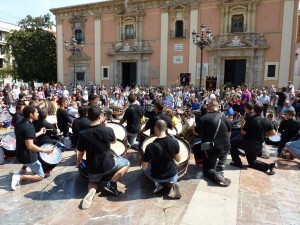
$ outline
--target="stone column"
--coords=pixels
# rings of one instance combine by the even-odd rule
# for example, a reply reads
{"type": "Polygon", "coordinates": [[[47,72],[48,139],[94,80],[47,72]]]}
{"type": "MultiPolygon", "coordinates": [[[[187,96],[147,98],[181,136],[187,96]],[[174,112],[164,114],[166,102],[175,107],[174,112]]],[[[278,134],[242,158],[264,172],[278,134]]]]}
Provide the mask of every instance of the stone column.
{"type": "Polygon", "coordinates": [[[64,79],[64,59],[63,55],[64,51],[63,31],[62,21],[61,19],[57,19],[56,31],[57,39],[57,81],[61,82],[61,83],[65,84],[64,79]]]}
{"type": "Polygon", "coordinates": [[[100,15],[95,15],[94,26],[95,34],[95,43],[94,47],[95,59],[95,84],[101,84],[102,77],[101,64],[101,20],[100,15]]]}
{"type": "Polygon", "coordinates": [[[161,28],[160,55],[160,85],[166,85],[167,83],[167,79],[168,73],[167,69],[168,63],[168,33],[169,29],[168,28],[169,26],[168,15],[169,17],[167,9],[163,8],[162,7],[161,20],[161,28]]]}
{"type": "Polygon", "coordinates": [[[281,52],[280,57],[279,79],[278,83],[279,87],[286,86],[289,78],[289,75],[290,61],[295,59],[291,59],[291,46],[292,48],[291,42],[292,44],[293,26],[290,25],[293,24],[294,10],[294,0],[285,0],[284,3],[283,15],[282,30],[281,52]]]}
{"type": "MultiPolygon", "coordinates": [[[[191,34],[189,34],[190,38],[189,51],[189,71],[191,74],[191,84],[192,84],[196,85],[196,81],[197,73],[196,75],[197,70],[197,66],[196,62],[197,56],[197,46],[193,44],[193,40],[191,34]]],[[[198,9],[199,5],[198,4],[193,6],[190,12],[190,31],[191,33],[194,29],[197,33],[198,29],[198,16],[199,12],[198,9]]]]}

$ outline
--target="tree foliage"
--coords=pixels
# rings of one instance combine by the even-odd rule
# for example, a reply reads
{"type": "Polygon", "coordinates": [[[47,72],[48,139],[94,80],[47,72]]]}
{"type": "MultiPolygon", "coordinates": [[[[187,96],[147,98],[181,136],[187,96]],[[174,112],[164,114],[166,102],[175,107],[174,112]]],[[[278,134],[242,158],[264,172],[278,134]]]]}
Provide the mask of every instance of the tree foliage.
{"type": "Polygon", "coordinates": [[[15,78],[24,80],[25,82],[35,80],[39,82],[43,82],[56,81],[57,77],[56,62],[56,39],[54,33],[50,29],[53,24],[50,20],[50,14],[46,14],[46,15],[34,18],[28,16],[19,22],[20,30],[15,30],[6,36],[7,45],[6,46],[6,50],[11,52],[12,57],[14,57],[15,63],[11,67],[16,75],[15,78]]]}

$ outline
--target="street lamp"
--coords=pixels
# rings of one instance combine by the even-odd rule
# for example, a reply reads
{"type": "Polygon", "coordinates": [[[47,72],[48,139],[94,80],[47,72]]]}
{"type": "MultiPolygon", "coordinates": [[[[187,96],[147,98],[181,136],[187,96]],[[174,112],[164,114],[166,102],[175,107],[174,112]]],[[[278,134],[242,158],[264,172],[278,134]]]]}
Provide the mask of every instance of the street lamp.
{"type": "Polygon", "coordinates": [[[206,25],[204,24],[203,24],[200,26],[201,30],[201,34],[197,33],[196,33],[195,29],[192,33],[192,35],[193,43],[200,48],[201,54],[200,74],[200,84],[199,91],[202,91],[202,78],[203,60],[203,50],[205,46],[209,46],[213,38],[213,36],[209,28],[206,32],[206,38],[204,35],[206,29],[206,25]]]}
{"type": "Polygon", "coordinates": [[[82,51],[83,47],[83,42],[81,42],[81,44],[80,48],[76,47],[77,45],[77,41],[74,34],[73,36],[72,34],[72,40],[70,48],[69,47],[68,49],[69,45],[68,41],[64,41],[65,49],[72,54],[74,62],[73,66],[74,72],[74,81],[73,86],[74,84],[74,89],[76,88],[75,83],[76,85],[76,56],[79,56],[82,51]]]}

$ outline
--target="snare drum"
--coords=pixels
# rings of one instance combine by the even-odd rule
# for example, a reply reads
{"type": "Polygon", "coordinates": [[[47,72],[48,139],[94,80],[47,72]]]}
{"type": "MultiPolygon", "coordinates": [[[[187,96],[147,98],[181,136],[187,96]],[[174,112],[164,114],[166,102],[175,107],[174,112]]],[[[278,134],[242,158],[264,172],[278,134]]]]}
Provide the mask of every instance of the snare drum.
{"type": "MultiPolygon", "coordinates": [[[[178,173],[178,177],[181,178],[182,178],[187,171],[188,166],[189,162],[190,154],[191,154],[191,150],[189,145],[185,140],[181,138],[176,136],[175,139],[178,141],[180,150],[181,160],[178,165],[177,167],[178,173]]],[[[157,137],[153,135],[147,138],[146,138],[142,145],[142,152],[141,150],[142,157],[142,159],[146,149],[146,146],[154,141],[157,137]]]]}
{"type": "Polygon", "coordinates": [[[112,128],[114,132],[116,137],[121,140],[124,141],[128,140],[127,139],[127,134],[126,130],[124,126],[118,123],[114,122],[107,122],[107,125],[105,126],[112,128]]]}
{"type": "Polygon", "coordinates": [[[279,143],[281,140],[281,135],[282,134],[278,133],[276,135],[268,137],[266,141],[266,144],[273,145],[279,145],[279,143]]]}
{"type": "Polygon", "coordinates": [[[1,138],[1,142],[5,143],[4,144],[4,146],[2,146],[4,153],[7,157],[15,157],[16,155],[16,151],[15,153],[16,147],[16,140],[15,133],[13,132],[8,132],[10,133],[5,133],[1,138]]]}
{"type": "Polygon", "coordinates": [[[53,149],[52,153],[48,154],[47,153],[39,152],[39,161],[41,162],[44,172],[48,172],[55,168],[58,164],[59,163],[61,162],[62,158],[61,152],[58,147],[53,145],[54,144],[45,144],[40,147],[44,149],[53,148],[53,149]]]}
{"type": "MultiPolygon", "coordinates": [[[[150,136],[150,129],[148,129],[148,130],[142,133],[139,133],[138,136],[139,145],[139,149],[141,149],[142,144],[145,140],[146,138],[150,136]]],[[[141,128],[141,131],[145,126],[145,124],[143,124],[141,128]]]]}
{"type": "Polygon", "coordinates": [[[118,116],[122,115],[124,111],[124,109],[122,107],[112,106],[112,108],[111,108],[113,112],[113,115],[118,116]]]}
{"type": "MultiPolygon", "coordinates": [[[[111,144],[111,148],[118,156],[125,157],[126,155],[126,147],[125,143],[120,140],[117,140],[117,142],[113,144],[111,144]]],[[[83,177],[88,178],[88,169],[86,165],[86,160],[85,156],[87,155],[84,155],[84,157],[80,163],[80,164],[78,167],[79,172],[83,177]]],[[[102,180],[106,181],[111,179],[114,174],[113,172],[112,174],[108,174],[104,176],[103,176],[102,180]]]]}

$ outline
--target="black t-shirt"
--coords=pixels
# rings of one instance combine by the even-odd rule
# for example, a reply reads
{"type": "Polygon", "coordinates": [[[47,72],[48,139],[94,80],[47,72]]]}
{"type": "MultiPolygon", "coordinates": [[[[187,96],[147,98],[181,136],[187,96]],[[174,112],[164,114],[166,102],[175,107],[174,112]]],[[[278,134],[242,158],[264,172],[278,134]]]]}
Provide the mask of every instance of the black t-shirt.
{"type": "Polygon", "coordinates": [[[167,127],[171,129],[172,128],[172,124],[171,119],[170,117],[166,115],[161,112],[158,113],[150,118],[147,122],[145,126],[146,130],[150,129],[150,135],[151,135],[155,134],[154,129],[155,124],[157,120],[161,119],[165,121],[167,123],[167,127]]]}
{"type": "Polygon", "coordinates": [[[276,94],[277,94],[279,98],[278,97],[278,102],[277,105],[282,107],[284,104],[284,103],[288,96],[286,92],[276,92],[276,94]]]}
{"type": "Polygon", "coordinates": [[[16,124],[22,121],[24,117],[21,115],[17,113],[15,113],[12,118],[12,125],[15,126],[16,126],[16,124]]]}
{"type": "Polygon", "coordinates": [[[33,163],[37,161],[38,159],[38,153],[33,151],[28,150],[26,144],[25,145],[25,140],[30,140],[30,139],[34,140],[36,136],[35,130],[33,124],[29,121],[27,119],[23,119],[22,121],[17,124],[15,128],[16,140],[16,157],[19,162],[25,164],[33,163]]]}
{"type": "Polygon", "coordinates": [[[141,119],[143,116],[143,108],[139,105],[134,104],[136,105],[131,105],[127,108],[123,117],[127,122],[126,130],[130,133],[137,133],[140,131],[141,127],[141,119]]]}
{"type": "Polygon", "coordinates": [[[51,124],[45,120],[35,120],[37,121],[33,121],[33,125],[35,129],[36,132],[39,132],[43,127],[46,128],[46,133],[41,135],[40,136],[36,138],[37,142],[38,145],[40,146],[46,143],[48,143],[53,144],[57,142],[57,140],[55,138],[57,134],[57,130],[55,128],[53,124],[51,124]]]}
{"type": "Polygon", "coordinates": [[[60,108],[60,109],[57,110],[57,123],[58,127],[64,134],[69,132],[69,125],[67,124],[71,123],[70,124],[72,123],[72,119],[68,113],[65,109],[60,108]]]}
{"type": "Polygon", "coordinates": [[[77,150],[81,152],[86,151],[87,169],[90,174],[98,174],[103,173],[112,169],[114,165],[114,161],[113,156],[107,153],[107,150],[110,149],[110,145],[116,138],[113,129],[109,127],[105,127],[102,125],[98,125],[94,126],[90,126],[81,132],[79,134],[77,150]]]}
{"type": "Polygon", "coordinates": [[[10,101],[9,97],[4,97],[2,100],[5,105],[10,106],[11,105],[11,101],[10,101]]]}
{"type": "MultiPolygon", "coordinates": [[[[210,142],[212,141],[214,136],[217,129],[220,116],[220,112],[212,112],[203,116],[198,120],[196,122],[196,127],[194,128],[195,132],[201,135],[201,138],[202,142],[210,142]]],[[[228,132],[231,132],[231,121],[226,117],[222,115],[221,117],[221,121],[219,129],[215,138],[213,142],[215,147],[214,150],[216,152],[226,152],[230,150],[230,137],[228,136],[228,132]]]]}
{"type": "Polygon", "coordinates": [[[151,163],[151,176],[156,179],[167,179],[172,177],[176,175],[177,171],[176,166],[174,161],[175,155],[179,153],[180,150],[178,141],[175,139],[171,137],[167,136],[168,137],[154,139],[154,142],[147,145],[145,152],[145,154],[143,160],[145,162],[151,163]],[[159,143],[161,146],[163,151],[165,151],[168,153],[164,153],[154,144],[153,143],[159,143]]]}
{"type": "Polygon", "coordinates": [[[75,119],[74,120],[72,124],[73,139],[73,143],[76,147],[78,140],[79,132],[83,130],[88,127],[89,127],[90,123],[90,121],[86,116],[82,116],[84,117],[80,117],[75,119]]]}
{"type": "Polygon", "coordinates": [[[243,130],[247,132],[243,137],[243,139],[247,140],[250,143],[257,146],[260,146],[264,141],[265,136],[269,131],[273,130],[272,124],[271,123],[267,118],[263,118],[259,115],[257,115],[253,114],[247,118],[246,122],[242,129],[243,130]]]}
{"type": "Polygon", "coordinates": [[[291,118],[290,119],[282,121],[280,124],[278,131],[279,132],[281,133],[281,140],[282,142],[286,142],[290,141],[293,137],[297,135],[299,130],[300,130],[300,121],[297,121],[291,118]]]}

